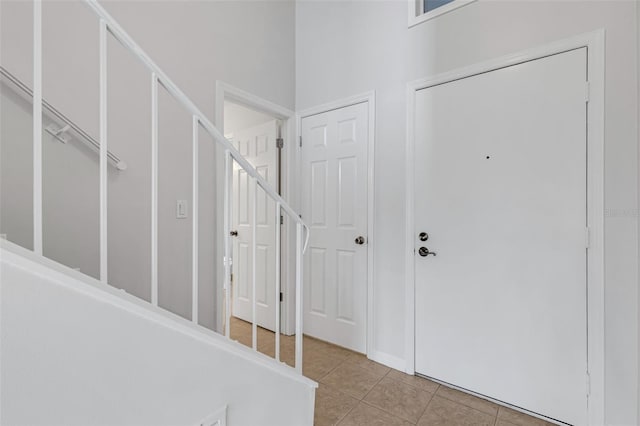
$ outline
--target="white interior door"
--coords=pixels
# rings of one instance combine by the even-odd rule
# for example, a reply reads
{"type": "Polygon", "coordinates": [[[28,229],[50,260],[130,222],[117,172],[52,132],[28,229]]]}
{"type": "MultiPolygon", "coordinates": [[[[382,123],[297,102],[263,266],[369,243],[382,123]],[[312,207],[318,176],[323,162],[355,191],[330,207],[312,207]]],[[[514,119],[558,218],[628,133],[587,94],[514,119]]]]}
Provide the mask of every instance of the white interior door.
{"type": "MultiPolygon", "coordinates": [[[[256,187],[245,171],[234,162],[233,173],[233,191],[232,228],[237,234],[233,239],[233,254],[232,315],[252,323],[253,317],[253,264],[252,245],[253,241],[252,224],[253,209],[256,208],[256,323],[260,326],[274,331],[276,307],[275,284],[275,232],[280,232],[274,217],[275,204],[261,188],[257,187],[257,205],[254,207],[254,192],[256,187]]],[[[261,176],[275,188],[277,180],[277,138],[278,122],[275,120],[240,131],[235,131],[231,138],[235,147],[256,169],[261,176]]]]}
{"type": "Polygon", "coordinates": [[[416,93],[414,179],[415,231],[415,366],[416,372],[570,424],[586,425],[587,403],[586,241],[586,49],[579,49],[424,89],[416,93]],[[428,240],[420,242],[420,232],[428,233],[428,240]],[[438,255],[427,255],[422,247],[438,255]]]}
{"type": "Polygon", "coordinates": [[[366,352],[367,238],[367,158],[368,136],[368,102],[358,104],[303,118],[301,122],[302,149],[302,215],[310,227],[310,242],[305,256],[304,277],[304,333],[362,353],[366,352]]]}

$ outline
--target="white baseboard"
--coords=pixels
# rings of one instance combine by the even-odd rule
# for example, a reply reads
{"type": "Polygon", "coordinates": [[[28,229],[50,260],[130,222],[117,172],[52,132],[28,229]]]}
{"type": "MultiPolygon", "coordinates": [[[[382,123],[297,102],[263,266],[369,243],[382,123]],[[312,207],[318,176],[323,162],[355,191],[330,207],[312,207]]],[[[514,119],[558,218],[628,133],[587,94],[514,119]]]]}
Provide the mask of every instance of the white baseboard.
{"type": "Polygon", "coordinates": [[[374,361],[389,367],[403,372],[405,371],[406,363],[404,359],[390,354],[378,351],[372,350],[368,353],[368,358],[374,361]]]}

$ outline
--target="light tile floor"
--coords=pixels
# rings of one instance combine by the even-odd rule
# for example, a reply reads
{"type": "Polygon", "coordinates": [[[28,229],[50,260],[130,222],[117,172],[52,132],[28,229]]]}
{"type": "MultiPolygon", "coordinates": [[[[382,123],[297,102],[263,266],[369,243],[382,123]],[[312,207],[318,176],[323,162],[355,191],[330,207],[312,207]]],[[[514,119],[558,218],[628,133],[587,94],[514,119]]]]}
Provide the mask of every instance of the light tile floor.
{"type": "MultiPolygon", "coordinates": [[[[319,383],[316,395],[315,426],[337,425],[342,426],[406,426],[410,425],[425,426],[546,426],[550,423],[473,396],[415,376],[410,376],[369,360],[363,355],[304,335],[303,374],[319,383]]],[[[248,346],[252,345],[251,324],[234,318],[231,323],[231,338],[248,346]]],[[[274,357],[275,334],[259,327],[257,345],[259,351],[269,356],[274,357]]],[[[292,366],[294,365],[295,352],[293,336],[281,336],[281,360],[292,366]]]]}

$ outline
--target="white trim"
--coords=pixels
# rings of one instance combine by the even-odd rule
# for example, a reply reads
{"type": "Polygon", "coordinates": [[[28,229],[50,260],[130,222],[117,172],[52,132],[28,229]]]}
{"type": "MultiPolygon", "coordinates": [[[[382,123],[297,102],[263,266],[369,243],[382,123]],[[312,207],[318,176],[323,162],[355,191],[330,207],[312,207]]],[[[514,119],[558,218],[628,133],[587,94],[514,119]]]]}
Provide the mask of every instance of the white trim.
{"type": "MultiPolygon", "coordinates": [[[[373,308],[374,292],[374,246],[376,242],[374,229],[375,187],[375,145],[376,113],[375,90],[308,108],[297,113],[297,140],[301,135],[301,120],[306,117],[362,103],[368,103],[368,121],[367,188],[367,263],[367,286],[366,345],[367,356],[373,352],[374,312],[373,308]]],[[[298,178],[302,174],[300,157],[301,150],[297,144],[298,178]]],[[[298,187],[300,201],[301,200],[303,187],[298,187]]]]}
{"type": "Polygon", "coordinates": [[[408,0],[408,28],[412,27],[452,11],[477,1],[478,0],[456,0],[425,13],[423,9],[423,4],[422,0],[408,0]]]}
{"type": "Polygon", "coordinates": [[[377,362],[399,371],[405,371],[405,361],[403,358],[391,355],[387,353],[382,352],[375,350],[371,350],[367,355],[370,360],[377,362]]]}
{"type": "MultiPolygon", "coordinates": [[[[294,140],[295,132],[295,112],[217,79],[216,83],[215,106],[215,125],[224,135],[224,100],[230,100],[283,121],[282,128],[282,137],[285,141],[284,147],[281,151],[281,172],[282,184],[280,189],[281,197],[296,209],[295,195],[297,191],[293,189],[292,173],[295,169],[295,147],[298,143],[294,140]]],[[[294,285],[295,269],[294,259],[295,253],[295,232],[291,229],[293,224],[288,215],[284,214],[284,223],[282,227],[281,254],[283,260],[281,272],[282,288],[285,295],[282,306],[282,315],[281,332],[287,335],[294,335],[295,311],[294,285]]],[[[224,165],[221,159],[216,159],[217,181],[221,183],[224,179],[223,173],[224,165]]],[[[221,309],[217,309],[217,328],[221,327],[223,321],[221,309]]],[[[217,238],[217,253],[222,253],[224,239],[217,238]]],[[[224,282],[223,271],[219,269],[217,282],[224,282]]],[[[217,205],[224,205],[222,196],[217,192],[217,205]]],[[[218,219],[217,229],[222,229],[221,215],[217,215],[218,219]]],[[[218,301],[222,300],[222,290],[218,289],[218,301]]],[[[222,256],[216,256],[217,260],[222,256]]]]}
{"type": "Polygon", "coordinates": [[[485,62],[412,82],[407,84],[407,122],[406,163],[406,224],[405,237],[406,251],[405,274],[406,278],[405,297],[405,372],[412,375],[415,371],[415,314],[414,297],[415,291],[413,230],[414,222],[413,210],[414,172],[413,160],[414,144],[415,97],[418,90],[552,55],[579,48],[586,47],[588,52],[588,77],[590,84],[590,99],[587,105],[588,123],[587,134],[588,160],[587,195],[588,203],[587,207],[588,225],[591,231],[591,241],[587,257],[588,343],[587,354],[589,362],[588,368],[590,377],[591,391],[588,402],[588,419],[590,425],[604,425],[604,111],[605,33],[602,29],[485,62]]]}

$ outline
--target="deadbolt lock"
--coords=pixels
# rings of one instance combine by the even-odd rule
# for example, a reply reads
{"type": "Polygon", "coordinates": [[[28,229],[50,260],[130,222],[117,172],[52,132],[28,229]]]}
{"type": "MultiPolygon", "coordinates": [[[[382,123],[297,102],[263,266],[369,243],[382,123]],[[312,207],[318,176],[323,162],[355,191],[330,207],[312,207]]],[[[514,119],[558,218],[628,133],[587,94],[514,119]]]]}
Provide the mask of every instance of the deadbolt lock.
{"type": "Polygon", "coordinates": [[[419,240],[422,241],[427,241],[429,237],[429,235],[425,232],[421,232],[419,235],[419,240]]]}
{"type": "Polygon", "coordinates": [[[359,245],[363,245],[365,242],[365,240],[363,236],[359,236],[355,239],[355,243],[359,245]]]}

